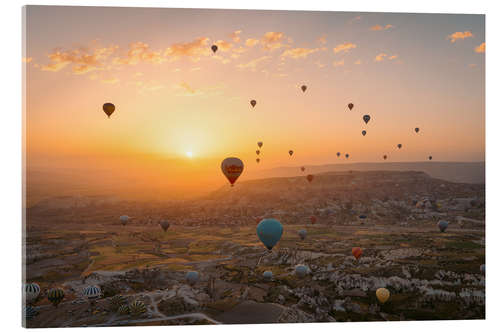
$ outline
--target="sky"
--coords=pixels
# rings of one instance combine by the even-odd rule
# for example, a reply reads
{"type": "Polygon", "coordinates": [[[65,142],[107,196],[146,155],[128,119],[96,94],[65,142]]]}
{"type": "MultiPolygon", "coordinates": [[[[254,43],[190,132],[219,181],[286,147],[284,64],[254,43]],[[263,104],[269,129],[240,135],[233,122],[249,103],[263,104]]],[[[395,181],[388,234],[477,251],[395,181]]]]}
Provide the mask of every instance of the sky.
{"type": "MultiPolygon", "coordinates": [[[[135,8],[28,6],[26,14],[26,47],[23,61],[26,66],[26,157],[28,170],[60,171],[85,183],[106,183],[111,192],[126,181],[135,189],[167,188],[176,193],[192,194],[216,188],[226,183],[220,169],[221,160],[230,156],[240,157],[245,164],[244,180],[260,169],[288,166],[357,162],[381,162],[385,153],[390,161],[424,161],[431,154],[434,161],[485,161],[485,28],[483,15],[375,13],[135,8]],[[101,109],[105,102],[115,103],[116,110],[109,120],[101,109]],[[257,141],[263,141],[259,164],[255,162],[257,141]],[[349,153],[349,161],[337,158],[336,152],[349,153]],[[367,125],[361,118],[366,114],[372,117],[367,125]],[[210,48],[214,44],[219,47],[215,55],[210,48]],[[253,99],[258,103],[253,109],[249,102],[253,99]],[[347,108],[348,102],[354,104],[352,111],[347,108]],[[300,85],[308,85],[304,94],[300,85]]],[[[44,183],[33,175],[32,183],[44,183]]]]}

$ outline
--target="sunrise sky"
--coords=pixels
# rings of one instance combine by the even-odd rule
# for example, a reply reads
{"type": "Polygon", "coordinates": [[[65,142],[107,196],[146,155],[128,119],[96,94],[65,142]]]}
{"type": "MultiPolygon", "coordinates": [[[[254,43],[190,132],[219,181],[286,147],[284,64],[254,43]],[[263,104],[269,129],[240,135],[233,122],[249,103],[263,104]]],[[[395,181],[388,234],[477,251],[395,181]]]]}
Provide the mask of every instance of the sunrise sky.
{"type": "Polygon", "coordinates": [[[245,162],[244,179],[259,169],[286,166],[338,163],[335,152],[350,153],[350,162],[381,162],[383,153],[392,161],[422,161],[432,154],[435,161],[484,161],[485,141],[484,91],[485,87],[485,38],[484,15],[402,14],[175,9],[28,6],[26,14],[26,46],[24,62],[27,70],[26,119],[26,147],[28,168],[79,170],[80,174],[98,170],[105,171],[135,182],[156,183],[197,191],[200,187],[216,188],[226,182],[220,171],[220,161],[227,156],[237,156],[245,162]],[[104,102],[113,102],[117,109],[109,120],[102,110],[104,102]],[[256,141],[264,141],[260,164],[255,163],[256,141]],[[361,119],[367,113],[373,118],[366,126],[361,119]],[[219,48],[215,56],[209,48],[213,43],[219,48]],[[248,104],[252,98],[258,102],[254,109],[248,104]],[[300,89],[302,83],[309,87],[304,94],[300,89]],[[346,106],[351,101],[355,106],[351,112],[346,106]],[[395,149],[398,142],[403,144],[403,150],[395,149]],[[295,152],[292,158],[287,155],[290,148],[295,152]],[[412,130],[420,127],[419,135],[412,130]]]}

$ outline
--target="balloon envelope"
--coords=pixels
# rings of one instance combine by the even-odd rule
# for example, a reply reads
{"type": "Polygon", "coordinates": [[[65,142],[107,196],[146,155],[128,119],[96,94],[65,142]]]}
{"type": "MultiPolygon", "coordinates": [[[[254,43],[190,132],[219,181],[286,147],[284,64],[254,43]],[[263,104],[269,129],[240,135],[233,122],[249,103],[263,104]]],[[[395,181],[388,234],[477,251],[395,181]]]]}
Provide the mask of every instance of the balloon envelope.
{"type": "Polygon", "coordinates": [[[353,103],[349,103],[348,106],[349,110],[353,110],[351,109],[355,106],[354,105],[353,103]]]}
{"type": "Polygon", "coordinates": [[[123,225],[124,225],[128,222],[129,218],[128,216],[124,215],[122,216],[120,216],[120,220],[122,224],[123,225]]]}
{"type": "Polygon", "coordinates": [[[367,132],[365,131],[367,130],[363,130],[362,133],[363,136],[365,136],[367,132]]]}
{"type": "Polygon", "coordinates": [[[419,128],[417,128],[419,127],[415,128],[415,132],[418,133],[419,132],[419,128]]]}
{"type": "Polygon", "coordinates": [[[108,117],[109,118],[115,110],[115,105],[111,103],[107,103],[103,104],[103,110],[108,117]]]}
{"type": "Polygon", "coordinates": [[[432,156],[429,156],[428,159],[431,160],[432,160],[432,156]]]}
{"type": "Polygon", "coordinates": [[[224,159],[221,164],[221,169],[223,173],[226,177],[232,186],[234,184],[243,171],[244,167],[243,162],[238,158],[233,157],[229,157],[229,158],[224,159]]]}
{"type": "Polygon", "coordinates": [[[387,159],[387,155],[384,155],[383,158],[385,161],[387,159]]]}
{"type": "Polygon", "coordinates": [[[260,158],[256,158],[256,162],[259,163],[260,162],[260,158]]]}
{"type": "Polygon", "coordinates": [[[259,155],[260,154],[260,150],[256,150],[256,154],[259,155]]]}
{"type": "Polygon", "coordinates": [[[397,146],[399,150],[400,149],[402,148],[402,144],[398,144],[397,146]]]}
{"type": "Polygon", "coordinates": [[[168,221],[164,220],[163,219],[160,223],[160,225],[163,230],[163,231],[167,231],[170,225],[168,221]]]}
{"type": "Polygon", "coordinates": [[[310,218],[311,224],[315,224],[317,220],[316,216],[310,216],[310,218]]]}
{"type": "Polygon", "coordinates": [[[339,152],[336,153],[337,157],[340,157],[341,153],[339,152]]]}
{"type": "Polygon", "coordinates": [[[301,167],[301,170],[302,172],[305,171],[305,167],[301,167]]]}
{"type": "Polygon", "coordinates": [[[293,154],[293,150],[289,150],[289,152],[288,152],[291,157],[293,154]]]}
{"type": "Polygon", "coordinates": [[[360,256],[361,256],[363,252],[361,248],[359,247],[355,247],[353,248],[352,249],[352,253],[354,257],[355,257],[357,261],[358,260],[360,256]]]}
{"type": "Polygon", "coordinates": [[[480,269],[481,273],[485,273],[485,264],[482,264],[480,267],[480,269]]]}
{"type": "Polygon", "coordinates": [[[447,228],[449,223],[447,221],[443,220],[442,220],[438,222],[438,227],[441,232],[444,232],[447,228]]]}
{"type": "Polygon", "coordinates": [[[369,115],[365,115],[364,114],[363,119],[366,124],[370,121],[371,117],[369,115]]]}
{"type": "Polygon", "coordinates": [[[258,147],[261,148],[263,146],[263,142],[257,142],[258,147]]]}
{"type": "Polygon", "coordinates": [[[308,272],[308,270],[307,266],[301,265],[297,265],[295,268],[295,272],[298,277],[301,278],[306,276],[308,272]]]}
{"type": "Polygon", "coordinates": [[[271,219],[265,219],[261,221],[258,225],[256,230],[258,236],[261,241],[266,247],[268,250],[272,250],[272,249],[280,240],[283,233],[283,226],[278,220],[270,218],[271,219]]]}
{"type": "Polygon", "coordinates": [[[308,181],[308,182],[312,182],[312,181],[314,177],[313,175],[307,175],[306,178],[308,181]]]}
{"type": "Polygon", "coordinates": [[[302,85],[301,88],[302,91],[305,92],[307,88],[307,86],[306,85],[302,85]]]}
{"type": "Polygon", "coordinates": [[[299,230],[298,233],[299,237],[303,240],[305,239],[307,235],[307,231],[303,229],[301,230],[299,230]]]}
{"type": "Polygon", "coordinates": [[[376,296],[379,302],[383,304],[388,300],[390,296],[390,291],[385,288],[378,288],[376,291],[376,296]]]}
{"type": "Polygon", "coordinates": [[[267,271],[263,272],[263,278],[268,281],[272,279],[273,275],[274,274],[270,271],[267,271]]]}
{"type": "Polygon", "coordinates": [[[348,159],[349,158],[349,154],[345,154],[345,157],[348,159]]]}
{"type": "Polygon", "coordinates": [[[251,100],[250,103],[252,107],[255,107],[256,103],[257,103],[256,100],[251,100]]]}
{"type": "Polygon", "coordinates": [[[217,53],[216,52],[218,49],[217,45],[213,45],[212,44],[211,49],[213,52],[213,53],[217,53]]]}
{"type": "Polygon", "coordinates": [[[26,300],[27,301],[29,302],[35,300],[39,295],[41,290],[39,285],[36,283],[29,283],[24,286],[24,289],[26,300]]]}

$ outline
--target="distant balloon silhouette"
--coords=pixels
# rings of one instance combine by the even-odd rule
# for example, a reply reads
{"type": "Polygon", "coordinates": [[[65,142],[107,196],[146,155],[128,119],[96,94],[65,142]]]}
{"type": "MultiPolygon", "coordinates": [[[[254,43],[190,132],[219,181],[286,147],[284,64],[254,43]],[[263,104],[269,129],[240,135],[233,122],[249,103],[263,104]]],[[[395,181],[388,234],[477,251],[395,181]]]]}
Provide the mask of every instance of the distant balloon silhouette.
{"type": "Polygon", "coordinates": [[[294,150],[289,150],[289,152],[288,152],[290,156],[292,156],[294,152],[292,151],[294,150]]]}
{"type": "Polygon", "coordinates": [[[438,222],[438,227],[441,232],[444,232],[447,228],[449,223],[447,221],[443,220],[442,220],[438,222]]]}
{"type": "Polygon", "coordinates": [[[216,53],[218,49],[217,45],[212,45],[211,47],[211,51],[212,50],[214,54],[216,53]]]}
{"type": "Polygon", "coordinates": [[[417,127],[414,129],[416,133],[418,133],[420,129],[417,127]]]}
{"type": "Polygon", "coordinates": [[[53,306],[57,307],[58,305],[63,299],[65,295],[64,290],[60,288],[54,288],[49,291],[47,295],[48,300],[53,304],[53,306]]]}
{"type": "Polygon", "coordinates": [[[259,155],[260,155],[260,150],[256,150],[256,154],[259,155]]]}
{"type": "Polygon", "coordinates": [[[166,220],[162,220],[161,222],[160,220],[160,225],[164,232],[166,232],[170,226],[169,222],[166,220]]]}
{"type": "Polygon", "coordinates": [[[386,160],[387,159],[387,155],[383,155],[383,159],[386,160]]]}
{"type": "Polygon", "coordinates": [[[111,103],[106,103],[104,104],[103,105],[103,110],[108,117],[109,119],[111,115],[112,115],[115,110],[115,105],[111,103]]]}
{"type": "Polygon", "coordinates": [[[261,148],[263,146],[263,142],[259,141],[260,142],[257,142],[258,147],[261,148]]]}
{"type": "Polygon", "coordinates": [[[314,177],[314,176],[310,174],[306,176],[306,177],[309,182],[313,182],[312,181],[314,177]]]}
{"type": "Polygon", "coordinates": [[[299,230],[298,233],[298,234],[302,241],[303,240],[306,238],[307,232],[306,230],[302,229],[303,230],[299,230]]]}
{"type": "Polygon", "coordinates": [[[346,159],[350,158],[349,157],[349,154],[345,154],[346,159]]]}
{"type": "Polygon", "coordinates": [[[485,272],[485,264],[482,264],[480,267],[480,272],[484,274],[485,272]]]}
{"type": "Polygon", "coordinates": [[[186,278],[187,282],[191,285],[193,285],[198,281],[199,277],[199,273],[196,271],[190,271],[186,273],[186,278]]]}
{"type": "Polygon", "coordinates": [[[354,104],[353,103],[349,103],[348,106],[349,110],[352,110],[354,106],[354,104]]]}
{"type": "Polygon", "coordinates": [[[251,100],[250,103],[252,107],[255,107],[256,103],[257,104],[256,100],[251,100]]]}
{"type": "Polygon", "coordinates": [[[260,158],[257,158],[256,161],[258,164],[260,162],[260,158]]]}
{"type": "Polygon", "coordinates": [[[356,259],[357,260],[360,258],[363,252],[363,250],[359,247],[356,247],[352,248],[352,253],[353,255],[356,259]]]}
{"type": "Polygon", "coordinates": [[[122,224],[122,225],[126,225],[129,219],[129,217],[125,215],[121,215],[123,216],[120,216],[120,220],[122,224]]]}
{"type": "Polygon", "coordinates": [[[304,172],[305,171],[305,167],[301,167],[301,171],[304,172]]]}
{"type": "Polygon", "coordinates": [[[270,252],[274,246],[279,242],[283,233],[283,226],[278,220],[270,218],[272,219],[265,219],[260,222],[257,227],[256,232],[257,230],[257,235],[261,241],[270,252]]]}
{"type": "Polygon", "coordinates": [[[434,157],[430,156],[428,158],[429,160],[433,160],[431,159],[434,157]]]}
{"type": "Polygon", "coordinates": [[[273,276],[273,273],[270,271],[265,271],[264,273],[263,271],[263,276],[264,280],[268,281],[272,280],[273,276]]]}
{"type": "Polygon", "coordinates": [[[243,171],[244,167],[243,162],[238,158],[234,157],[231,157],[224,159],[221,164],[221,169],[223,173],[226,177],[232,186],[234,186],[234,184],[243,171]]]}
{"type": "Polygon", "coordinates": [[[366,130],[363,130],[362,133],[363,137],[364,136],[367,134],[366,130]]]}
{"type": "Polygon", "coordinates": [[[366,124],[370,121],[371,118],[370,115],[365,115],[364,114],[363,119],[366,124]]]}
{"type": "Polygon", "coordinates": [[[341,153],[339,152],[336,153],[337,157],[340,157],[341,153]]]}
{"type": "Polygon", "coordinates": [[[403,148],[402,147],[402,144],[398,144],[397,147],[399,149],[403,148]]]}
{"type": "Polygon", "coordinates": [[[302,85],[301,88],[302,91],[305,92],[307,88],[307,86],[306,85],[302,85]]]}
{"type": "Polygon", "coordinates": [[[295,274],[300,278],[302,278],[306,276],[308,272],[308,267],[303,265],[297,265],[295,269],[295,274]]]}

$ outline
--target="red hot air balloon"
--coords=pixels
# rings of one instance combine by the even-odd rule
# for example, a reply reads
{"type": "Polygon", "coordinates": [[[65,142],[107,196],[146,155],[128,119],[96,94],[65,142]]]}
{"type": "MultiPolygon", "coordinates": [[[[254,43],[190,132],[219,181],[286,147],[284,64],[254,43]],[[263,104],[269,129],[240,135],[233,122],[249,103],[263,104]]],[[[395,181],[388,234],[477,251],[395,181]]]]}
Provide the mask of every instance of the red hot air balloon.
{"type": "Polygon", "coordinates": [[[308,182],[312,182],[312,181],[314,177],[314,176],[310,174],[306,176],[306,177],[308,181],[308,182]]]}
{"type": "Polygon", "coordinates": [[[311,224],[315,224],[317,220],[316,216],[310,216],[310,218],[311,224]]]}
{"type": "Polygon", "coordinates": [[[305,171],[305,167],[301,167],[301,171],[304,172],[305,171]]]}
{"type": "Polygon", "coordinates": [[[218,49],[217,44],[216,46],[215,44],[211,46],[211,50],[212,50],[214,54],[216,53],[218,49]]]}
{"type": "Polygon", "coordinates": [[[353,255],[356,259],[357,260],[360,258],[363,252],[363,250],[359,247],[356,247],[352,248],[352,253],[353,255]]]}
{"type": "Polygon", "coordinates": [[[257,102],[255,101],[257,100],[251,100],[250,103],[252,107],[255,107],[257,102]]]}
{"type": "Polygon", "coordinates": [[[302,91],[305,92],[307,88],[307,86],[306,85],[302,85],[301,88],[302,91]]]}
{"type": "Polygon", "coordinates": [[[349,110],[352,110],[354,106],[354,104],[353,103],[349,103],[348,106],[349,110]]]}
{"type": "Polygon", "coordinates": [[[226,177],[232,186],[234,186],[234,184],[243,171],[244,167],[244,165],[242,161],[238,158],[233,157],[229,157],[229,158],[224,159],[221,164],[221,169],[223,173],[226,177]]]}

